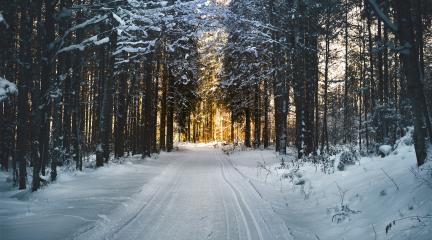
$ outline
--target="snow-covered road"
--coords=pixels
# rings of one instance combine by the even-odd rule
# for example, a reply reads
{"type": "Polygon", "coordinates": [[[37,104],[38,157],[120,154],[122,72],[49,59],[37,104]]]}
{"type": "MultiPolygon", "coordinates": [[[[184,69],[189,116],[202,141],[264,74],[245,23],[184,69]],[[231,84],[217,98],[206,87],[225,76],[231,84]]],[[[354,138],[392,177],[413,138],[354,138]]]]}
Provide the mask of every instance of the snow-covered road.
{"type": "Polygon", "coordinates": [[[139,156],[127,157],[122,164],[115,163],[96,169],[89,167],[82,172],[61,170],[58,180],[34,193],[16,190],[8,179],[8,173],[0,172],[0,240],[56,240],[60,239],[87,240],[115,239],[168,240],[245,239],[249,240],[296,239],[300,240],[333,239],[402,239],[429,240],[431,235],[430,215],[432,208],[431,185],[419,184],[418,176],[430,177],[430,164],[425,167],[424,175],[413,175],[415,154],[412,145],[400,145],[389,157],[362,157],[359,165],[352,165],[344,171],[336,171],[331,174],[320,170],[316,164],[291,162],[281,170],[279,159],[272,150],[234,151],[229,157],[209,144],[181,144],[179,150],[171,153],[162,153],[156,157],[144,160],[139,156]],[[333,221],[334,215],[341,212],[340,191],[345,190],[344,203],[350,210],[339,223],[333,221]],[[388,232],[387,225],[395,219],[403,219],[388,232]],[[412,216],[424,216],[422,223],[412,216]],[[393,183],[384,173],[390,174],[393,183]]]}
{"type": "Polygon", "coordinates": [[[190,145],[181,149],[172,162],[162,173],[143,187],[141,192],[134,196],[134,202],[126,208],[121,207],[108,216],[106,220],[98,223],[91,228],[84,229],[75,235],[74,239],[189,239],[247,239],[251,240],[290,239],[289,231],[282,220],[274,213],[270,205],[262,199],[249,182],[235,169],[231,163],[221,151],[207,146],[194,146],[190,145]]]}
{"type": "Polygon", "coordinates": [[[84,173],[60,176],[59,181],[31,195],[28,191],[0,191],[0,229],[2,233],[2,239],[88,239],[94,240],[105,239],[175,240],[232,239],[264,240],[277,239],[291,239],[290,233],[280,216],[274,213],[269,203],[262,199],[252,183],[236,169],[225,154],[209,145],[196,145],[190,144],[181,146],[178,152],[161,154],[157,160],[140,160],[139,156],[130,158],[122,165],[115,164],[97,170],[87,169],[84,173]]]}

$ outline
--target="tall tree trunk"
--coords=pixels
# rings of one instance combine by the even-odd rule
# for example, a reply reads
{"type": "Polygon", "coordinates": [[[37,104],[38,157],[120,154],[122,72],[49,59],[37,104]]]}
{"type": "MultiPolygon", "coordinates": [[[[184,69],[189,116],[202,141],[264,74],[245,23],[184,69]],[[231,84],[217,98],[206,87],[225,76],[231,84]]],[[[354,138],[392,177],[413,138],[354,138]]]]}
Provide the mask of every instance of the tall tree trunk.
{"type": "MultiPolygon", "coordinates": [[[[382,46],[383,50],[383,101],[385,113],[387,113],[388,109],[390,108],[389,103],[389,96],[390,98],[389,91],[389,59],[388,42],[389,44],[388,28],[384,25],[383,39],[384,37],[382,46]]],[[[383,138],[385,143],[388,143],[389,139],[388,133],[389,131],[389,121],[387,118],[386,114],[384,115],[383,124],[383,138]]],[[[387,1],[384,1],[384,13],[387,14],[388,10],[388,5],[387,1]]]]}
{"type": "Polygon", "coordinates": [[[260,93],[260,88],[258,83],[255,88],[254,105],[254,140],[253,144],[254,148],[259,148],[261,143],[260,141],[261,137],[261,111],[260,104],[261,100],[260,93]]]}
{"type": "Polygon", "coordinates": [[[110,62],[108,66],[109,70],[109,73],[104,82],[103,93],[103,97],[101,109],[99,125],[100,127],[100,133],[101,139],[96,149],[96,166],[103,166],[104,161],[106,164],[109,160],[110,150],[110,142],[112,131],[112,122],[113,100],[113,95],[114,77],[113,72],[115,56],[111,54],[115,51],[117,44],[117,35],[116,31],[112,31],[110,35],[110,62]]]}
{"type": "MultiPolygon", "coordinates": [[[[72,148],[73,149],[72,154],[77,169],[82,171],[82,139],[81,141],[82,130],[80,125],[82,121],[81,104],[81,97],[84,96],[81,92],[81,86],[84,81],[84,58],[82,52],[75,52],[74,57],[74,63],[72,69],[72,86],[71,86],[73,90],[71,98],[72,118],[71,138],[72,148]]],[[[85,32],[81,29],[76,30],[76,44],[80,44],[84,40],[85,32]]],[[[80,10],[77,14],[77,19],[79,19],[84,15],[80,10]]],[[[81,2],[79,0],[78,4],[81,2]]]]}
{"type": "Polygon", "coordinates": [[[153,88],[154,94],[153,92],[152,111],[152,132],[151,151],[152,153],[156,153],[158,152],[157,139],[157,126],[158,106],[159,97],[158,94],[159,90],[160,70],[161,64],[159,60],[158,59],[156,66],[155,79],[153,84],[153,88]]]}
{"type": "Polygon", "coordinates": [[[231,143],[234,143],[235,138],[234,127],[235,121],[234,114],[233,110],[231,110],[231,114],[229,115],[231,115],[230,128],[230,139],[231,143]]]}
{"type": "Polygon", "coordinates": [[[29,115],[29,107],[28,100],[29,89],[31,85],[32,78],[31,63],[31,43],[32,21],[30,14],[31,8],[31,1],[27,0],[22,0],[20,6],[21,15],[20,30],[20,50],[19,57],[20,61],[19,68],[19,77],[18,90],[19,94],[18,99],[17,133],[16,158],[17,163],[18,163],[19,189],[26,189],[26,168],[27,164],[29,141],[28,143],[29,133],[29,127],[28,123],[29,115]]]}
{"type": "Polygon", "coordinates": [[[269,123],[269,96],[268,81],[266,78],[264,81],[264,100],[263,98],[264,104],[264,117],[263,136],[263,144],[264,148],[268,148],[269,146],[270,141],[269,138],[270,138],[269,133],[270,128],[269,123]]]}
{"type": "Polygon", "coordinates": [[[41,78],[41,65],[42,63],[41,58],[44,53],[42,43],[45,36],[42,24],[42,8],[43,2],[40,0],[36,1],[33,1],[32,9],[37,10],[31,13],[32,23],[35,17],[38,23],[36,29],[37,29],[36,42],[39,43],[32,63],[33,73],[33,81],[31,85],[31,116],[30,120],[31,142],[31,165],[33,168],[32,191],[36,191],[40,185],[40,174],[42,155],[41,128],[43,128],[42,119],[46,110],[47,109],[40,109],[44,107],[44,101],[41,92],[41,87],[46,88],[46,80],[41,78]]]}
{"type": "Polygon", "coordinates": [[[116,113],[115,136],[114,142],[115,148],[115,158],[119,158],[124,156],[125,148],[125,138],[126,133],[125,129],[128,111],[128,100],[127,80],[129,75],[127,66],[123,66],[122,71],[119,75],[118,84],[118,95],[116,113]]]}
{"type": "Polygon", "coordinates": [[[397,34],[400,44],[403,48],[400,52],[400,56],[403,63],[404,72],[407,80],[408,94],[414,115],[414,142],[418,166],[421,166],[424,162],[426,158],[425,132],[424,117],[424,102],[422,101],[423,87],[420,77],[419,55],[415,39],[413,24],[411,16],[411,2],[404,0],[395,0],[395,7],[396,17],[398,24],[398,30],[397,34]]]}
{"type": "Polygon", "coordinates": [[[167,94],[167,118],[166,149],[169,153],[173,150],[173,146],[174,138],[173,140],[174,128],[174,80],[172,75],[168,69],[168,73],[167,94]]]}
{"type": "MultiPolygon", "coordinates": [[[[4,9],[3,15],[4,19],[7,24],[0,24],[0,32],[2,32],[2,36],[0,39],[0,76],[12,81],[17,78],[17,67],[15,63],[17,58],[16,54],[17,48],[15,35],[17,30],[18,20],[17,16],[19,12],[15,9],[18,9],[19,2],[13,1],[4,1],[3,5],[4,9]]],[[[13,155],[16,138],[15,137],[15,121],[16,116],[15,109],[15,101],[5,101],[1,112],[0,113],[0,123],[3,128],[0,132],[0,157],[3,161],[2,164],[2,168],[7,171],[9,170],[9,161],[12,156],[13,163],[16,163],[15,158],[13,155]]],[[[13,170],[13,180],[16,184],[16,167],[13,170]]]]}
{"type": "Polygon", "coordinates": [[[154,90],[153,91],[152,72],[152,66],[153,68],[152,62],[153,56],[148,55],[144,61],[144,77],[143,79],[145,88],[144,99],[143,113],[144,117],[144,132],[143,141],[144,139],[143,148],[143,158],[150,157],[151,153],[151,144],[153,135],[152,132],[152,125],[153,117],[152,119],[153,103],[152,105],[153,100],[153,96],[154,90]]]}
{"type": "Polygon", "coordinates": [[[251,117],[250,110],[251,109],[247,108],[245,110],[245,127],[244,132],[245,130],[244,141],[244,145],[247,147],[251,147],[251,117]]]}
{"type": "Polygon", "coordinates": [[[162,89],[161,103],[160,120],[160,137],[159,135],[160,141],[160,148],[162,151],[166,150],[166,129],[167,109],[167,81],[168,75],[167,62],[165,61],[163,66],[162,85],[161,83],[162,89]]]}
{"type": "Polygon", "coordinates": [[[324,103],[323,116],[322,130],[321,141],[321,145],[320,152],[323,153],[324,151],[324,146],[326,146],[326,149],[327,153],[329,149],[328,136],[328,90],[329,70],[330,48],[330,38],[329,36],[330,32],[329,21],[331,21],[327,18],[326,26],[325,43],[325,56],[324,77],[324,94],[323,99],[324,103]]]}

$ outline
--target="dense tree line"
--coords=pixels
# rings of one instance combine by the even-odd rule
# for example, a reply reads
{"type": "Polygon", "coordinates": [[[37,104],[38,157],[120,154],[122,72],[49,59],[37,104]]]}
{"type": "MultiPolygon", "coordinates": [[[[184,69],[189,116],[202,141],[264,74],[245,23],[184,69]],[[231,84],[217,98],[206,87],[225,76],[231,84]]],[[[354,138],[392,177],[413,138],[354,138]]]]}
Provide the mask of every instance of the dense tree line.
{"type": "Polygon", "coordinates": [[[21,1],[3,1],[1,5],[0,70],[3,85],[17,86],[18,91],[12,91],[1,98],[0,111],[1,130],[0,151],[2,169],[13,171],[14,182],[22,189],[26,188],[26,177],[32,176],[32,191],[36,190],[49,179],[43,176],[49,174],[51,182],[57,178],[57,166],[73,163],[78,170],[82,170],[84,158],[96,153],[96,166],[102,166],[109,161],[111,156],[120,157],[129,154],[141,154],[145,157],[162,150],[173,151],[175,125],[184,134],[187,120],[198,98],[195,92],[197,85],[197,26],[206,27],[206,19],[200,19],[194,11],[203,6],[193,1],[176,2],[172,1],[153,2],[149,1],[58,0],[25,0],[21,1]]]}
{"type": "Polygon", "coordinates": [[[427,1],[417,0],[408,1],[342,0],[312,1],[294,0],[273,0],[269,1],[241,0],[231,2],[232,20],[227,29],[229,35],[226,49],[227,53],[240,52],[224,59],[226,66],[222,86],[227,85],[225,98],[234,116],[240,115],[245,118],[244,143],[250,147],[251,137],[250,119],[254,120],[254,138],[259,139],[260,130],[263,134],[263,142],[268,142],[267,121],[259,116],[273,112],[276,151],[285,154],[287,144],[292,141],[298,150],[298,158],[331,151],[331,146],[337,144],[348,144],[357,146],[362,153],[375,153],[382,144],[393,145],[399,137],[404,135],[408,126],[414,125],[414,136],[418,165],[422,164],[426,156],[426,139],[432,140],[430,115],[431,75],[425,59],[429,59],[430,51],[427,46],[430,41],[431,4],[427,1]],[[269,93],[273,98],[273,111],[269,107],[269,93]],[[241,91],[242,97],[237,94],[238,89],[246,89],[241,91]]]}
{"type": "Polygon", "coordinates": [[[266,148],[274,143],[277,152],[284,156],[288,145],[295,145],[299,158],[331,152],[331,146],[338,144],[356,145],[363,154],[375,153],[381,144],[393,145],[409,126],[414,126],[414,137],[418,166],[425,161],[427,138],[432,142],[431,111],[432,82],[430,61],[432,57],[431,36],[432,5],[426,0],[232,0],[227,7],[202,1],[78,0],[24,0],[19,1],[3,1],[0,7],[0,156],[2,169],[13,171],[14,182],[22,189],[26,188],[27,177],[32,176],[32,191],[37,190],[43,182],[56,180],[58,166],[73,164],[80,171],[83,167],[83,159],[95,154],[98,168],[111,160],[112,156],[119,158],[129,154],[140,154],[147,157],[162,150],[173,151],[176,135],[180,141],[210,141],[215,139],[216,109],[227,109],[230,115],[229,140],[235,141],[235,126],[242,129],[245,147],[266,148]],[[212,32],[216,32],[211,41],[206,41],[212,32]]]}

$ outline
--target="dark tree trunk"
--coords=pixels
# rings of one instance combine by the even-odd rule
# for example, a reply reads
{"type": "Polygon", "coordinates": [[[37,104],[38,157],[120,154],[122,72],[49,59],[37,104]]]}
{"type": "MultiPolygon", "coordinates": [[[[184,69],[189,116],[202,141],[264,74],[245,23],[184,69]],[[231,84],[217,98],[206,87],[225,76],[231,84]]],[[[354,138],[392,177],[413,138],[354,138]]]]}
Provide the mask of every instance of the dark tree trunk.
{"type": "Polygon", "coordinates": [[[117,36],[116,31],[113,31],[110,36],[110,62],[108,67],[109,73],[104,81],[103,93],[103,97],[101,109],[99,125],[100,127],[100,135],[101,139],[96,149],[96,166],[103,166],[104,161],[106,164],[109,160],[110,150],[110,142],[112,131],[112,123],[113,101],[113,96],[114,76],[113,74],[115,58],[111,53],[115,51],[117,44],[117,36]]]}
{"type": "Polygon", "coordinates": [[[30,15],[31,7],[31,2],[28,0],[23,0],[20,5],[21,16],[20,29],[20,50],[19,57],[20,61],[19,68],[19,77],[18,90],[19,94],[18,99],[17,134],[16,156],[16,160],[18,164],[19,189],[26,189],[26,168],[27,164],[29,141],[29,127],[28,123],[29,115],[29,108],[28,97],[32,79],[31,62],[31,46],[32,24],[32,20],[30,15]]]}
{"type": "Polygon", "coordinates": [[[127,80],[129,75],[128,73],[128,69],[125,65],[122,70],[123,71],[119,74],[118,85],[118,95],[116,113],[115,136],[114,142],[115,148],[115,158],[119,158],[124,156],[125,148],[125,138],[126,133],[125,129],[128,111],[127,112],[128,106],[128,100],[127,80]]]}
{"type": "Polygon", "coordinates": [[[403,0],[395,0],[395,7],[396,17],[398,24],[398,30],[397,35],[400,45],[404,47],[400,52],[400,56],[403,63],[403,67],[407,82],[408,94],[414,115],[414,141],[418,167],[421,166],[425,161],[427,153],[426,154],[425,135],[424,108],[426,107],[422,98],[423,92],[423,86],[420,77],[419,55],[416,46],[413,24],[411,16],[411,2],[403,0]]]}
{"type": "Polygon", "coordinates": [[[269,146],[270,141],[269,140],[270,136],[269,131],[270,130],[269,123],[269,97],[268,80],[266,80],[268,79],[264,80],[264,100],[263,98],[264,104],[264,117],[263,136],[263,144],[264,148],[268,148],[269,146]]]}
{"type": "MultiPolygon", "coordinates": [[[[0,39],[0,76],[4,77],[12,82],[16,77],[17,68],[15,63],[16,59],[16,53],[17,49],[15,36],[17,29],[17,10],[19,2],[13,1],[4,1],[2,6],[4,10],[2,13],[7,24],[0,24],[0,31],[3,35],[0,39]]],[[[4,127],[0,133],[0,158],[2,161],[2,167],[5,171],[9,171],[9,159],[12,157],[14,163],[16,163],[13,155],[15,142],[16,140],[14,131],[16,123],[15,122],[16,115],[15,108],[15,102],[10,99],[0,104],[0,125],[4,127]]],[[[16,168],[13,168],[13,181],[16,182],[16,176],[15,172],[16,168]]]]}
{"type": "Polygon", "coordinates": [[[171,74],[168,69],[168,73],[167,94],[167,120],[166,139],[166,150],[170,153],[173,149],[173,144],[174,140],[173,136],[174,132],[174,82],[173,76],[171,74]]]}
{"type": "Polygon", "coordinates": [[[323,153],[324,151],[324,146],[326,146],[326,149],[327,153],[329,149],[328,136],[328,90],[329,70],[330,48],[330,39],[329,35],[330,33],[329,20],[328,18],[326,24],[325,45],[325,56],[324,77],[324,94],[323,98],[324,104],[323,117],[322,130],[321,141],[321,145],[320,152],[323,153]]]}
{"type": "Polygon", "coordinates": [[[166,60],[163,66],[163,68],[162,85],[161,83],[162,89],[161,103],[160,120],[160,137],[159,135],[160,141],[160,148],[162,151],[166,150],[166,129],[167,109],[167,84],[168,72],[166,60]]]}
{"type": "Polygon", "coordinates": [[[261,143],[260,141],[261,139],[261,111],[260,104],[261,100],[260,93],[260,88],[258,83],[255,88],[254,105],[254,138],[253,147],[255,148],[259,148],[261,143]]]}
{"type": "Polygon", "coordinates": [[[152,130],[152,124],[153,120],[152,116],[153,106],[153,97],[154,89],[153,91],[152,72],[152,56],[148,56],[144,61],[144,80],[143,78],[145,88],[144,97],[143,116],[144,114],[144,132],[143,141],[144,139],[143,148],[143,158],[150,157],[151,153],[152,137],[153,137],[152,130]]]}
{"type": "Polygon", "coordinates": [[[153,88],[154,94],[153,92],[152,111],[152,136],[151,143],[152,153],[156,153],[158,152],[157,141],[157,126],[158,106],[158,102],[159,98],[158,94],[159,90],[160,68],[160,61],[158,60],[157,62],[156,69],[154,84],[153,88]]]}
{"type": "Polygon", "coordinates": [[[234,143],[235,138],[234,127],[235,121],[234,114],[234,113],[231,109],[231,114],[230,129],[230,139],[231,143],[234,143]]]}
{"type": "MultiPolygon", "coordinates": [[[[82,130],[80,125],[82,120],[81,105],[81,97],[84,96],[81,92],[81,85],[84,81],[84,69],[84,57],[82,52],[75,52],[74,56],[74,60],[72,77],[72,86],[71,86],[73,90],[71,98],[72,118],[71,141],[73,150],[72,155],[76,165],[76,169],[82,171],[82,147],[81,132],[82,130]]],[[[80,44],[84,40],[85,32],[81,29],[76,30],[76,44],[80,44]]],[[[77,19],[80,19],[84,14],[80,11],[77,15],[77,19]]]]}
{"type": "Polygon", "coordinates": [[[245,127],[244,143],[246,147],[251,147],[251,117],[250,110],[248,107],[245,111],[245,127]]]}
{"type": "Polygon", "coordinates": [[[348,5],[348,0],[345,0],[345,14],[344,31],[345,59],[345,63],[344,84],[344,105],[343,130],[343,139],[344,143],[348,143],[349,139],[350,126],[349,128],[350,123],[348,118],[350,117],[350,106],[348,98],[349,82],[348,70],[349,68],[348,56],[349,52],[349,35],[348,28],[349,30],[348,14],[349,10],[348,5]]]}
{"type": "Polygon", "coordinates": [[[36,28],[37,30],[37,34],[36,38],[39,45],[36,52],[32,67],[34,72],[33,77],[33,81],[31,85],[31,116],[30,120],[31,142],[31,165],[33,168],[32,191],[36,191],[40,185],[40,174],[42,155],[41,128],[43,128],[42,119],[46,110],[47,109],[40,109],[44,107],[44,101],[41,92],[41,87],[46,88],[46,79],[42,80],[41,71],[40,73],[41,58],[43,54],[43,50],[44,46],[41,46],[45,35],[41,20],[42,18],[42,0],[33,1],[32,9],[36,9],[36,12],[31,14],[37,16],[30,16],[30,18],[35,17],[38,23],[36,28]]]}

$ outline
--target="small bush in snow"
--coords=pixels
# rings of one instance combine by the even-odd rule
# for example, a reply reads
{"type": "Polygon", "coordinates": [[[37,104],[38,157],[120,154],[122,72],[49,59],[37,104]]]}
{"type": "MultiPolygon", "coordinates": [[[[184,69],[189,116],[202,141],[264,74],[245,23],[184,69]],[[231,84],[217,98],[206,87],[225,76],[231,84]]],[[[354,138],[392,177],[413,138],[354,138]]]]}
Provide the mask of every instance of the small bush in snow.
{"type": "Polygon", "coordinates": [[[331,174],[334,173],[334,165],[335,161],[334,157],[332,157],[327,154],[322,154],[321,156],[320,154],[321,171],[327,174],[331,174]]]}
{"type": "Polygon", "coordinates": [[[392,150],[392,146],[388,145],[382,145],[378,148],[379,154],[381,157],[385,157],[387,156],[391,153],[393,149],[392,150]]]}
{"type": "Polygon", "coordinates": [[[346,193],[350,190],[346,189],[342,189],[339,185],[336,184],[338,190],[340,203],[339,206],[332,208],[327,209],[328,214],[329,213],[333,213],[332,220],[332,222],[334,222],[338,224],[347,220],[349,221],[350,219],[350,215],[360,213],[360,211],[352,210],[345,201],[345,199],[346,193]]]}
{"type": "Polygon", "coordinates": [[[322,153],[319,155],[312,155],[303,157],[303,162],[310,162],[319,166],[321,171],[327,174],[330,174],[334,172],[334,163],[335,161],[333,157],[326,153],[322,153]]]}
{"type": "Polygon", "coordinates": [[[336,155],[343,151],[343,150],[342,146],[338,145],[334,145],[336,146],[329,146],[329,148],[327,152],[327,154],[331,156],[332,155],[336,155]]]}
{"type": "Polygon", "coordinates": [[[232,154],[235,150],[237,146],[237,143],[232,144],[228,143],[222,143],[222,144],[221,148],[224,153],[224,154],[228,155],[232,154]]]}
{"type": "Polygon", "coordinates": [[[303,173],[297,168],[298,169],[293,169],[288,172],[289,173],[284,173],[282,176],[282,178],[290,179],[290,183],[291,182],[295,185],[303,185],[307,182],[306,181],[303,177],[303,173]]]}
{"type": "Polygon", "coordinates": [[[359,157],[357,151],[353,148],[351,147],[350,149],[345,151],[340,155],[339,162],[338,167],[337,165],[338,170],[343,171],[347,165],[354,165],[359,159],[359,157]]]}

